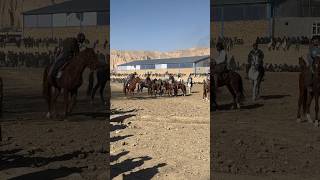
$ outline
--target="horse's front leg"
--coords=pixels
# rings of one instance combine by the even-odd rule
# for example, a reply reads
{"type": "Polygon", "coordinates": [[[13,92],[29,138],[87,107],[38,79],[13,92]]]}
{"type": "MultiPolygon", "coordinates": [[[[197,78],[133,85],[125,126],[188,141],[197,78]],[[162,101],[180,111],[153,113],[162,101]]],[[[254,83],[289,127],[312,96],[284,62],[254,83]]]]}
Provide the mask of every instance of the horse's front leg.
{"type": "Polygon", "coordinates": [[[252,96],[252,100],[255,101],[256,99],[256,94],[257,82],[255,79],[253,82],[253,91],[251,92],[253,92],[252,96]]]}
{"type": "Polygon", "coordinates": [[[53,110],[52,109],[53,116],[57,117],[55,116],[59,115],[57,113],[57,100],[61,92],[61,90],[56,88],[54,90],[54,94],[51,102],[51,106],[53,110]]]}
{"type": "Polygon", "coordinates": [[[68,90],[65,89],[64,92],[64,100],[65,108],[64,117],[65,119],[68,115],[69,105],[69,94],[68,90]]]}
{"type": "Polygon", "coordinates": [[[77,90],[76,90],[72,92],[71,95],[71,105],[68,111],[69,115],[71,113],[76,104],[78,92],[77,90]]]}

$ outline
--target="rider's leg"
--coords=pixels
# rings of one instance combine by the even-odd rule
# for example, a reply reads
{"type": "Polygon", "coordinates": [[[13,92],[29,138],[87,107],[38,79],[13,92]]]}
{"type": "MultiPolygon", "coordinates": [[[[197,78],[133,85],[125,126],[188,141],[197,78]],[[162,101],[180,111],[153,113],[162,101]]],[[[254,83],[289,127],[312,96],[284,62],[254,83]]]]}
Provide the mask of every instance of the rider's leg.
{"type": "Polygon", "coordinates": [[[66,53],[62,53],[62,54],[58,56],[53,68],[52,73],[53,77],[57,76],[58,71],[64,64],[66,60],[67,56],[67,55],[66,53]]]}

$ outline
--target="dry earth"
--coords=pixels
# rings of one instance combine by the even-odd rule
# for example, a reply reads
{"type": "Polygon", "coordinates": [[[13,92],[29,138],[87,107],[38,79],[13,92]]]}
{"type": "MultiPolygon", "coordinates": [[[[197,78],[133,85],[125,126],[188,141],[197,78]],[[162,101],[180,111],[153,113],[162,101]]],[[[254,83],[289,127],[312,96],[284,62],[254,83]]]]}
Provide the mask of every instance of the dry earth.
{"type": "Polygon", "coordinates": [[[45,119],[46,105],[41,93],[42,75],[43,69],[16,69],[0,68],[0,75],[3,79],[4,85],[4,116],[1,121],[4,140],[1,144],[0,149],[0,179],[103,179],[107,179],[109,161],[108,157],[109,151],[109,130],[105,120],[107,116],[106,109],[102,106],[98,100],[91,106],[89,102],[84,95],[85,83],[82,87],[79,96],[78,103],[71,117],[64,121],[57,119],[51,120],[45,119]]]}
{"type": "MultiPolygon", "coordinates": [[[[222,88],[218,95],[218,102],[221,106],[220,110],[211,114],[211,120],[213,127],[211,131],[213,151],[211,155],[212,171],[213,179],[234,180],[232,179],[260,180],[270,179],[279,180],[285,180],[294,179],[298,180],[305,179],[320,179],[320,172],[319,168],[320,160],[320,129],[308,123],[297,123],[296,118],[298,91],[298,73],[266,73],[266,79],[262,85],[262,98],[255,102],[251,102],[251,88],[248,80],[244,80],[247,100],[244,103],[241,110],[230,110],[229,104],[232,100],[226,89],[222,88]]],[[[314,108],[312,107],[312,113],[314,108]]]]}
{"type": "Polygon", "coordinates": [[[151,98],[146,93],[138,94],[133,97],[125,97],[122,91],[122,84],[112,82],[111,87],[112,92],[111,103],[112,114],[111,127],[111,146],[110,150],[111,156],[111,177],[115,179],[160,179],[173,180],[197,179],[201,180],[209,179],[210,175],[209,164],[209,137],[209,103],[202,100],[202,85],[196,85],[191,96],[163,97],[151,98]]]}

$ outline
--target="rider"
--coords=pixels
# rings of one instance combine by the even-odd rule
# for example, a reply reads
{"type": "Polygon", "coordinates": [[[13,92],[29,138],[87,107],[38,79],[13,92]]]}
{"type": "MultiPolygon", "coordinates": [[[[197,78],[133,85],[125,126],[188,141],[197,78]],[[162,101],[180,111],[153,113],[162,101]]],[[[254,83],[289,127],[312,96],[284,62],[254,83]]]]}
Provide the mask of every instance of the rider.
{"type": "Polygon", "coordinates": [[[218,50],[218,55],[213,61],[214,68],[213,69],[213,75],[216,89],[217,87],[218,89],[218,79],[222,73],[226,71],[227,67],[227,55],[222,42],[218,42],[216,46],[217,52],[218,50]]]}
{"type": "Polygon", "coordinates": [[[178,74],[178,78],[177,81],[178,83],[182,83],[182,81],[181,74],[178,74]]]}
{"type": "Polygon", "coordinates": [[[263,62],[264,58],[264,54],[262,50],[258,48],[258,44],[256,43],[253,44],[253,48],[250,52],[248,56],[248,64],[246,70],[246,75],[248,79],[248,73],[251,66],[252,59],[255,55],[256,56],[259,58],[259,67],[258,67],[260,72],[262,73],[262,78],[264,74],[264,66],[263,68],[264,60],[263,62]]]}
{"type": "Polygon", "coordinates": [[[135,71],[134,73],[130,74],[127,78],[125,86],[128,86],[130,81],[134,79],[136,77],[137,73],[135,71]]]}
{"type": "MultiPolygon", "coordinates": [[[[320,48],[319,46],[320,36],[313,36],[311,40],[310,46],[309,49],[309,53],[307,55],[307,65],[310,71],[306,74],[306,78],[307,78],[306,82],[312,82],[314,70],[313,71],[313,67],[314,59],[318,56],[319,58],[320,54],[320,48]]],[[[312,83],[308,84],[311,85],[311,84],[312,83]]]]}
{"type": "Polygon", "coordinates": [[[80,45],[81,47],[85,40],[86,39],[84,34],[83,33],[79,33],[77,36],[77,38],[69,38],[65,39],[62,43],[62,50],[58,57],[57,57],[54,65],[52,71],[52,76],[58,78],[60,78],[62,74],[62,72],[58,70],[68,61],[78,54],[80,50],[80,45]]]}

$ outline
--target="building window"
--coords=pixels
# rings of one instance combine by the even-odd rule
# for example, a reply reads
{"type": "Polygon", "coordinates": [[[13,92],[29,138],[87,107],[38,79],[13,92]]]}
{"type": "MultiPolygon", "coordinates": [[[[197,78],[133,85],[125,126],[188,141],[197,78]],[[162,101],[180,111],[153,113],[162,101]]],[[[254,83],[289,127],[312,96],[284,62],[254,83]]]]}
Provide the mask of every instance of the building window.
{"type": "Polygon", "coordinates": [[[312,35],[320,35],[320,23],[313,23],[312,31],[312,35]]]}

